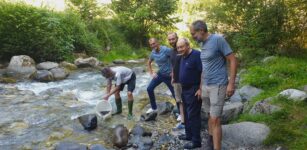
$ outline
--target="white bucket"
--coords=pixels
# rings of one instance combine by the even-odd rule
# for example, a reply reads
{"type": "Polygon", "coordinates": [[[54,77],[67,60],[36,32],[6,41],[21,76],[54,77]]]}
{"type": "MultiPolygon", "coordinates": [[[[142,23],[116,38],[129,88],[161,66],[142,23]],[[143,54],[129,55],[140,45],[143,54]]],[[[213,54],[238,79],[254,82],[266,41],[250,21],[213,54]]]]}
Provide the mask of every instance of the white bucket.
{"type": "Polygon", "coordinates": [[[112,114],[112,105],[108,102],[110,101],[103,100],[101,101],[97,104],[95,110],[96,108],[96,114],[104,120],[109,119],[107,118],[111,118],[112,114]]]}

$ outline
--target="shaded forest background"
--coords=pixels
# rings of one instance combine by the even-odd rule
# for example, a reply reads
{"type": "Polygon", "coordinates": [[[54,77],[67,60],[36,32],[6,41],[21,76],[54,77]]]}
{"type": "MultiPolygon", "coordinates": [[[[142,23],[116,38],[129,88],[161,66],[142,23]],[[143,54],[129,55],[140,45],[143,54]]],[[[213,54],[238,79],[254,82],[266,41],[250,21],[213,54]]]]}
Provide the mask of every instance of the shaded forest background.
{"type": "Polygon", "coordinates": [[[66,0],[67,8],[63,11],[56,11],[46,7],[36,7],[22,3],[13,3],[7,0],[0,0],[0,56],[1,60],[8,61],[12,56],[21,54],[28,55],[33,58],[38,62],[45,61],[58,61],[65,60],[70,61],[74,60],[74,53],[85,53],[90,56],[94,56],[103,61],[110,61],[117,58],[125,59],[129,59],[146,57],[149,49],[147,43],[148,38],[154,36],[160,38],[164,44],[167,44],[166,39],[166,34],[169,30],[178,32],[180,36],[191,37],[187,28],[182,29],[178,28],[178,23],[182,25],[188,25],[196,19],[204,19],[208,24],[210,32],[223,34],[227,39],[238,56],[242,63],[252,63],[266,56],[277,55],[283,55],[303,58],[307,56],[307,41],[306,37],[307,21],[307,4],[305,0],[179,0],[114,0],[109,4],[99,4],[94,0],[66,0]]]}

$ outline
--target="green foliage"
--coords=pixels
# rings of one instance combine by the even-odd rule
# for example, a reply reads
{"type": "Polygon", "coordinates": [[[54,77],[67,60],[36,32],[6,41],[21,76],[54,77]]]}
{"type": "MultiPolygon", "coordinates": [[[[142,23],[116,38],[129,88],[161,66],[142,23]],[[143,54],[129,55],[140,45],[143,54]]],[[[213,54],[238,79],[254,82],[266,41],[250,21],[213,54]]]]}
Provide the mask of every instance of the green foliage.
{"type": "Polygon", "coordinates": [[[79,16],[70,12],[54,12],[46,9],[38,8],[27,5],[21,3],[15,4],[4,2],[0,2],[0,55],[1,59],[8,60],[14,55],[29,55],[37,61],[39,62],[48,60],[55,61],[67,59],[71,56],[73,51],[84,51],[90,54],[94,54],[99,49],[99,45],[97,43],[96,35],[89,32],[79,16]]]}
{"type": "Polygon", "coordinates": [[[178,21],[177,18],[170,16],[177,10],[177,5],[176,0],[112,0],[112,8],[115,12],[117,14],[117,18],[121,26],[120,31],[125,35],[127,40],[135,46],[140,47],[147,43],[147,38],[148,40],[149,35],[154,36],[161,33],[165,32],[165,28],[171,28],[174,23],[178,21]]]}
{"type": "Polygon", "coordinates": [[[201,6],[195,9],[206,10],[207,14],[206,18],[213,30],[227,34],[227,38],[231,45],[243,62],[254,62],[265,56],[277,54],[285,54],[287,55],[296,53],[296,55],[307,54],[306,45],[306,33],[307,29],[306,22],[307,15],[305,11],[307,7],[307,3],[305,3],[301,0],[269,0],[265,1],[259,0],[241,0],[237,1],[231,0],[220,0],[215,2],[208,0],[211,5],[199,4],[201,6]]]}
{"type": "MultiPolygon", "coordinates": [[[[274,104],[279,106],[283,109],[270,115],[256,115],[244,114],[239,117],[238,122],[245,121],[249,121],[265,123],[270,127],[271,131],[268,138],[264,141],[266,145],[270,145],[277,144],[290,149],[296,149],[300,150],[305,148],[307,145],[307,127],[306,129],[307,121],[307,103],[303,101],[304,102],[297,102],[281,97],[277,97],[271,102],[274,104]]],[[[243,79],[242,84],[249,84],[263,89],[264,91],[259,95],[251,100],[250,106],[251,105],[260,100],[270,97],[275,96],[280,92],[286,89],[292,88],[296,89],[301,87],[307,83],[307,77],[306,79],[307,69],[307,61],[304,59],[299,59],[283,57],[277,57],[265,63],[259,64],[255,66],[250,67],[247,71],[242,77],[243,79]]]]}
{"type": "Polygon", "coordinates": [[[276,58],[270,61],[266,64],[261,64],[257,66],[250,67],[247,72],[247,73],[243,75],[243,79],[242,83],[245,84],[249,84],[260,88],[266,90],[273,90],[271,89],[282,90],[288,88],[293,88],[301,86],[307,83],[307,77],[306,79],[307,69],[307,61],[302,59],[289,58],[285,57],[276,57],[276,58]]]}

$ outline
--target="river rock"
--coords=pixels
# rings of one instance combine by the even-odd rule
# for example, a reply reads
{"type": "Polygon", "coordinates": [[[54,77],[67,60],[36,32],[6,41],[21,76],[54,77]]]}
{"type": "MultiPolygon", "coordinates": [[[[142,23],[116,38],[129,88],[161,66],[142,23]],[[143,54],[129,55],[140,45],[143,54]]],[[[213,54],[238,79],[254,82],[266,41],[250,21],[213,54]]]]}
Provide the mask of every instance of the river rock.
{"type": "Polygon", "coordinates": [[[241,96],[243,100],[247,101],[256,96],[262,92],[262,90],[252,86],[248,85],[245,85],[247,86],[243,86],[240,90],[239,88],[239,93],[241,96]]]}
{"type": "Polygon", "coordinates": [[[48,62],[50,61],[46,62],[43,62],[38,64],[36,67],[38,70],[49,70],[55,68],[56,68],[60,65],[59,64],[54,62],[48,62]]]}
{"type": "Polygon", "coordinates": [[[140,120],[141,121],[154,121],[156,118],[158,114],[156,113],[158,112],[151,112],[153,113],[145,114],[141,115],[140,120]]]}
{"type": "Polygon", "coordinates": [[[267,56],[269,57],[265,57],[262,61],[264,63],[268,63],[273,61],[277,59],[277,57],[275,56],[267,56]]]}
{"type": "Polygon", "coordinates": [[[229,103],[225,104],[224,108],[223,109],[222,119],[222,123],[226,123],[233,119],[237,118],[239,115],[240,114],[242,113],[243,109],[243,103],[241,102],[236,102],[232,103],[229,103]]]}
{"type": "Polygon", "coordinates": [[[256,102],[250,111],[249,114],[255,115],[256,114],[272,114],[273,112],[281,110],[282,109],[278,106],[277,106],[270,104],[270,100],[271,102],[273,98],[267,98],[267,99],[259,101],[260,102],[256,102]]]}
{"type": "Polygon", "coordinates": [[[150,150],[152,148],[153,144],[153,142],[151,138],[150,137],[134,136],[130,138],[129,141],[130,144],[133,144],[136,149],[145,150],[150,150]]]}
{"type": "Polygon", "coordinates": [[[235,90],[234,94],[230,97],[230,102],[242,102],[242,99],[240,95],[238,90],[235,90]]]}
{"type": "Polygon", "coordinates": [[[261,146],[263,142],[267,137],[269,135],[270,131],[269,127],[263,124],[250,122],[240,122],[242,123],[231,124],[222,126],[223,136],[223,142],[229,145],[229,147],[234,147],[232,146],[241,147],[247,146],[252,147],[261,146]]]}
{"type": "Polygon", "coordinates": [[[74,62],[74,63],[78,68],[91,67],[97,67],[99,64],[99,60],[98,62],[97,58],[93,57],[88,57],[90,58],[84,58],[86,59],[80,58],[76,59],[74,62]]]}
{"type": "Polygon", "coordinates": [[[49,140],[59,140],[64,138],[65,136],[65,134],[61,132],[55,132],[51,133],[51,135],[49,136],[49,140]]]}
{"type": "MultiPolygon", "coordinates": [[[[237,118],[243,111],[243,106],[244,106],[242,102],[233,102],[235,103],[226,102],[223,108],[223,113],[221,118],[222,120],[220,121],[224,124],[227,123],[233,119],[237,118]]],[[[207,128],[208,115],[205,111],[204,106],[201,109],[201,114],[202,128],[207,128]]],[[[204,103],[202,104],[204,105],[204,103]]]]}
{"type": "Polygon", "coordinates": [[[62,93],[63,91],[63,89],[57,88],[51,88],[49,89],[48,89],[39,93],[39,95],[50,95],[48,96],[58,95],[62,93]]]}
{"type": "Polygon", "coordinates": [[[131,69],[137,74],[140,74],[145,72],[145,69],[142,67],[135,67],[131,69]]]}
{"type": "Polygon", "coordinates": [[[307,95],[306,92],[295,89],[289,89],[285,90],[280,93],[279,94],[279,95],[290,99],[296,101],[303,101],[307,99],[307,95]]]}
{"type": "Polygon", "coordinates": [[[303,89],[307,94],[307,86],[306,84],[303,88],[303,89]]]}
{"type": "Polygon", "coordinates": [[[53,74],[54,80],[61,80],[66,78],[69,74],[62,68],[54,68],[49,71],[53,74]]]}
{"type": "Polygon", "coordinates": [[[124,125],[120,124],[121,125],[118,125],[114,128],[113,133],[113,145],[119,148],[125,147],[127,145],[128,141],[128,139],[129,135],[128,130],[124,125]]]}
{"type": "Polygon", "coordinates": [[[7,69],[14,72],[19,74],[23,74],[27,76],[25,77],[29,77],[29,75],[33,74],[36,70],[35,65],[35,61],[30,57],[25,55],[21,55],[17,56],[13,56],[10,61],[9,65],[7,69]]]}
{"type": "Polygon", "coordinates": [[[129,60],[125,62],[128,63],[135,64],[140,63],[144,63],[145,61],[145,59],[139,59],[137,60],[129,60]]]}
{"type": "Polygon", "coordinates": [[[89,131],[93,130],[97,128],[97,118],[95,114],[90,114],[86,115],[78,117],[78,119],[81,124],[84,128],[85,130],[89,131]]]}
{"type": "Polygon", "coordinates": [[[114,62],[112,63],[117,64],[125,64],[125,61],[121,59],[117,59],[112,61],[114,62]]]}
{"type": "Polygon", "coordinates": [[[31,76],[34,76],[34,79],[41,82],[46,82],[53,81],[53,76],[51,72],[46,70],[39,70],[35,73],[33,73],[35,74],[31,76]]]}
{"type": "Polygon", "coordinates": [[[11,77],[0,77],[0,83],[16,83],[17,81],[15,78],[11,77]]]}
{"type": "Polygon", "coordinates": [[[76,70],[78,67],[74,64],[64,61],[62,62],[61,62],[59,66],[64,68],[68,70],[76,70]]]}
{"type": "Polygon", "coordinates": [[[107,150],[105,147],[99,144],[93,144],[95,145],[91,145],[89,148],[89,150],[107,150]]]}
{"type": "Polygon", "coordinates": [[[153,134],[150,132],[146,131],[143,127],[138,124],[137,125],[136,124],[132,130],[131,129],[131,134],[135,136],[150,136],[153,134]]]}
{"type": "Polygon", "coordinates": [[[87,146],[83,145],[73,142],[60,142],[60,143],[56,145],[55,150],[87,150],[87,146]]]}
{"type": "Polygon", "coordinates": [[[164,115],[168,113],[172,112],[172,111],[174,107],[174,105],[172,103],[168,102],[161,102],[163,103],[159,103],[158,106],[158,114],[160,115],[164,115]]]}

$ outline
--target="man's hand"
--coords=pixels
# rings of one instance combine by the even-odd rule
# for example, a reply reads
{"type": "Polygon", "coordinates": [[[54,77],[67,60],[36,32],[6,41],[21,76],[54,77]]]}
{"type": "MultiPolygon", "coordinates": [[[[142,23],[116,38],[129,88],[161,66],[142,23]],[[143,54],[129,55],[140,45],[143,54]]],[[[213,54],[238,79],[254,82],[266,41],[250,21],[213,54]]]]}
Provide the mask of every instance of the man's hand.
{"type": "Polygon", "coordinates": [[[109,96],[107,95],[102,98],[107,101],[108,101],[109,96]]]}
{"type": "Polygon", "coordinates": [[[155,73],[153,73],[151,74],[152,78],[157,78],[158,75],[155,73]]]}
{"type": "Polygon", "coordinates": [[[195,96],[199,97],[198,98],[198,100],[201,100],[201,96],[202,94],[201,89],[198,89],[196,93],[195,92],[195,96]]]}
{"type": "Polygon", "coordinates": [[[226,96],[229,97],[231,97],[234,93],[235,89],[234,86],[235,88],[234,84],[229,83],[227,86],[226,92],[226,96]]]}

